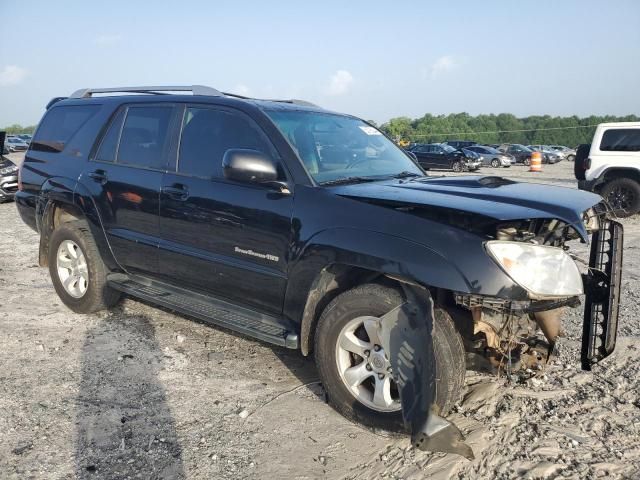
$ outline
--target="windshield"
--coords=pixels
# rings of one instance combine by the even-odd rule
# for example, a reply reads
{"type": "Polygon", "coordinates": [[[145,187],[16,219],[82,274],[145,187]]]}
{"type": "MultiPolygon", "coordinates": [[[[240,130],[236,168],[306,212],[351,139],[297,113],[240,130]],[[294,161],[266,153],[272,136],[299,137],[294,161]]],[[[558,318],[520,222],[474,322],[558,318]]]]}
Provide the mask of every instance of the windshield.
{"type": "Polygon", "coordinates": [[[425,175],[421,169],[398,147],[373,127],[356,118],[333,114],[299,111],[266,110],[267,114],[294,148],[311,176],[319,183],[334,182],[343,179],[389,177],[401,174],[425,175]]]}

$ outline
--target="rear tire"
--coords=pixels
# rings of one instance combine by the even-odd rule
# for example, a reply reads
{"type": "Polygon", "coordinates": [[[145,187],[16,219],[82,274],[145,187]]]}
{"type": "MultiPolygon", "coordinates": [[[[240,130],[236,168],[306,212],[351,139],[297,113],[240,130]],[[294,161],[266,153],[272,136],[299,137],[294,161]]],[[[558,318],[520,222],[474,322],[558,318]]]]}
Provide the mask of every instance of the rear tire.
{"type": "Polygon", "coordinates": [[[607,182],[601,191],[601,195],[611,207],[615,215],[621,218],[628,217],[640,212],[640,184],[635,180],[628,178],[618,178],[607,182]]]}
{"type": "Polygon", "coordinates": [[[567,159],[569,161],[574,161],[575,159],[575,155],[571,155],[573,154],[569,155],[568,154],[567,159]]]}
{"type": "MultiPolygon", "coordinates": [[[[365,284],[354,288],[339,295],[328,305],[320,317],[316,331],[314,354],[320,377],[328,397],[329,404],[345,417],[368,426],[394,431],[403,431],[402,411],[399,404],[389,407],[398,409],[393,411],[380,411],[369,407],[346,385],[337,352],[342,332],[359,317],[373,316],[378,317],[384,315],[404,301],[400,292],[390,287],[376,284],[365,284]]],[[[435,309],[433,341],[436,364],[436,389],[435,402],[440,407],[443,414],[447,413],[459,398],[464,384],[465,370],[465,354],[463,344],[451,318],[443,309],[435,309]]],[[[368,339],[367,334],[359,333],[368,339]]],[[[357,362],[363,361],[358,357],[357,362]]]]}
{"type": "Polygon", "coordinates": [[[85,221],[80,220],[63,224],[54,230],[51,236],[49,247],[49,270],[55,290],[62,301],[68,308],[77,313],[91,313],[112,307],[119,301],[121,294],[107,285],[108,270],[103,261],[88,226],[85,221]],[[78,258],[84,260],[79,263],[78,258]]]}

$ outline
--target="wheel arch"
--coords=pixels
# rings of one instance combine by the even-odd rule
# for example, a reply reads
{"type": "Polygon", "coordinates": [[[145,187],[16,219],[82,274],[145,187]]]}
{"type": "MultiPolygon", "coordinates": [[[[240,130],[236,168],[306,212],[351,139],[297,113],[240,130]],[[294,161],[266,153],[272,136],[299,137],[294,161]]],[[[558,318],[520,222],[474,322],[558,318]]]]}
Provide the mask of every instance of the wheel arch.
{"type": "Polygon", "coordinates": [[[601,191],[604,186],[609,182],[616,179],[623,178],[628,178],[634,180],[640,184],[640,170],[635,168],[623,167],[613,167],[605,169],[601,176],[602,180],[598,186],[598,191],[601,191]]]}
{"type": "Polygon", "coordinates": [[[334,229],[324,232],[308,244],[294,265],[290,273],[284,311],[287,316],[300,324],[300,347],[304,356],[311,352],[317,320],[328,303],[339,294],[360,284],[375,281],[398,285],[401,289],[403,283],[426,287],[441,288],[454,291],[468,291],[472,288],[465,277],[446,259],[424,246],[395,237],[375,232],[360,232],[357,253],[353,251],[354,232],[334,229]]]}
{"type": "Polygon", "coordinates": [[[49,257],[49,244],[52,232],[62,224],[79,220],[85,220],[98,247],[101,257],[107,267],[111,269],[119,268],[109,246],[96,209],[92,202],[85,202],[86,196],[82,197],[78,196],[76,191],[78,184],[67,179],[50,179],[43,184],[37,207],[38,229],[40,233],[39,250],[39,265],[44,267],[48,265],[49,257]]]}

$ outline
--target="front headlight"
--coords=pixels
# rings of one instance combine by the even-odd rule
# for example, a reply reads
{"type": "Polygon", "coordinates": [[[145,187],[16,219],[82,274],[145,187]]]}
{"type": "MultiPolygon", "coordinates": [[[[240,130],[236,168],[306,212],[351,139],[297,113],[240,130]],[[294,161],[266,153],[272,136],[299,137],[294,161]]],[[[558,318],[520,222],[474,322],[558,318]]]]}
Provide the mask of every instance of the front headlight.
{"type": "Polygon", "coordinates": [[[595,211],[593,207],[584,212],[582,216],[583,220],[583,224],[588,232],[593,232],[599,230],[600,220],[599,222],[599,217],[595,211]]]}
{"type": "Polygon", "coordinates": [[[581,274],[572,258],[561,248],[517,242],[503,241],[488,241],[486,245],[487,250],[496,263],[518,284],[527,290],[533,298],[548,297],[562,297],[579,295],[583,293],[583,286],[581,274]]]}

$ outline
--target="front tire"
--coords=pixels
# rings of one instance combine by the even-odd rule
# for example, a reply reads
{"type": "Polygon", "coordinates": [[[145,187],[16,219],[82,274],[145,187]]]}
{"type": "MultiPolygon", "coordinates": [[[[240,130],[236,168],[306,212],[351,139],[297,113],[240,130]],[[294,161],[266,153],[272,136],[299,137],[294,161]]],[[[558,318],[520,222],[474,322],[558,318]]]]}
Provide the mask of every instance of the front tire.
{"type": "Polygon", "coordinates": [[[497,159],[493,159],[491,162],[491,166],[494,168],[499,168],[500,166],[500,161],[497,159]]]}
{"type": "Polygon", "coordinates": [[[62,301],[68,308],[77,313],[91,313],[114,306],[120,299],[121,293],[108,286],[107,281],[108,270],[102,260],[97,247],[86,222],[80,220],[63,224],[52,232],[49,247],[49,270],[55,290],[62,301]]]}
{"type": "Polygon", "coordinates": [[[463,171],[464,167],[463,168],[462,162],[457,161],[452,164],[452,170],[455,172],[459,173],[463,171]]]}
{"type": "MultiPolygon", "coordinates": [[[[366,351],[387,355],[379,347],[375,329],[371,325],[372,318],[383,316],[404,301],[400,292],[390,287],[374,284],[366,284],[354,288],[339,295],[326,307],[319,320],[315,337],[315,358],[321,380],[327,394],[330,405],[345,417],[368,426],[393,431],[403,431],[403,419],[397,386],[385,372],[381,374],[371,370],[367,371],[366,351]]],[[[436,363],[436,388],[435,401],[444,415],[459,398],[464,383],[465,369],[465,355],[461,337],[457,332],[451,318],[444,310],[436,308],[434,318],[433,344],[436,363]]],[[[382,369],[388,369],[388,362],[382,369]]]]}
{"type": "Polygon", "coordinates": [[[523,161],[524,166],[530,166],[531,162],[531,159],[529,158],[525,158],[523,161]]]}
{"type": "Polygon", "coordinates": [[[628,178],[618,178],[609,182],[602,188],[601,195],[612,208],[615,215],[619,217],[624,218],[634,215],[640,211],[640,184],[635,180],[628,178]]]}

